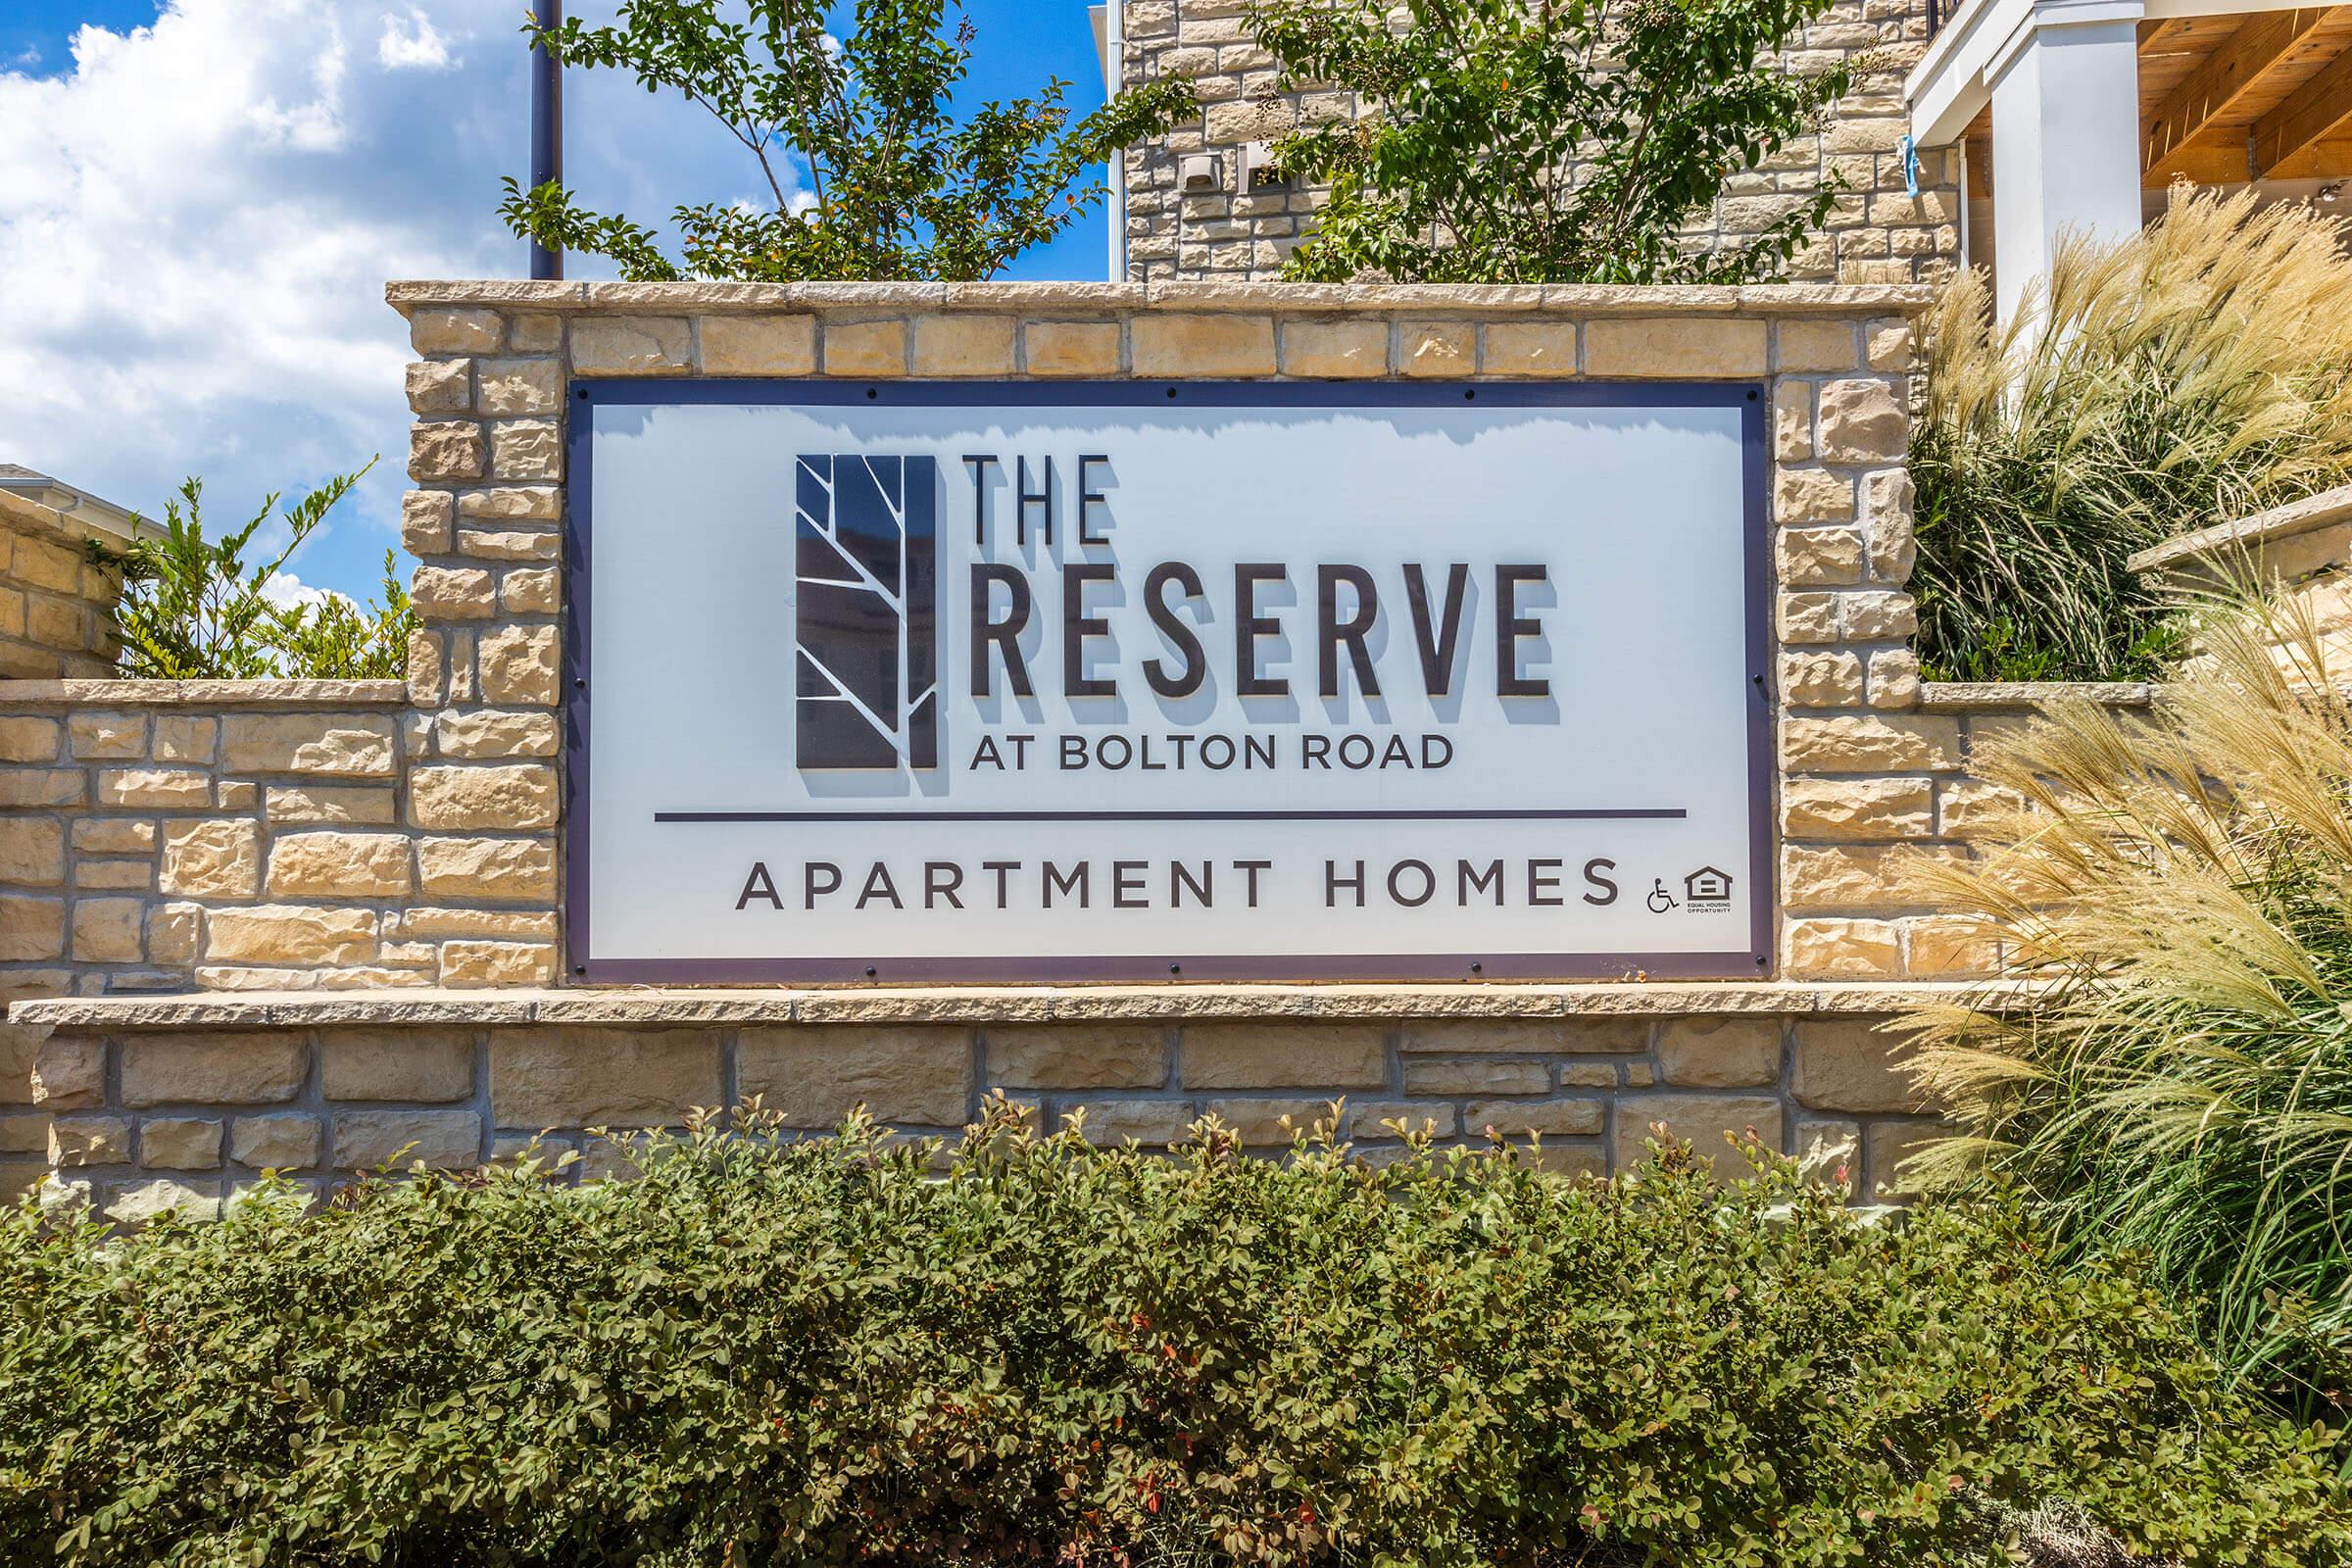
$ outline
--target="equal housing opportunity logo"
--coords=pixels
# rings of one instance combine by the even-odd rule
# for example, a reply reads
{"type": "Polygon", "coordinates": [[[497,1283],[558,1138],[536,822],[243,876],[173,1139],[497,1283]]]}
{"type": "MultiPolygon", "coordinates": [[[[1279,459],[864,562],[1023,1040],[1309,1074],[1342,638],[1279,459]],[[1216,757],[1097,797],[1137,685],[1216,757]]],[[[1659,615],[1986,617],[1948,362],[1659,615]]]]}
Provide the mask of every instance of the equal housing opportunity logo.
{"type": "Polygon", "coordinates": [[[799,455],[796,465],[795,537],[797,593],[795,731],[798,766],[803,769],[926,769],[938,766],[937,618],[937,465],[934,457],[799,455]]]}

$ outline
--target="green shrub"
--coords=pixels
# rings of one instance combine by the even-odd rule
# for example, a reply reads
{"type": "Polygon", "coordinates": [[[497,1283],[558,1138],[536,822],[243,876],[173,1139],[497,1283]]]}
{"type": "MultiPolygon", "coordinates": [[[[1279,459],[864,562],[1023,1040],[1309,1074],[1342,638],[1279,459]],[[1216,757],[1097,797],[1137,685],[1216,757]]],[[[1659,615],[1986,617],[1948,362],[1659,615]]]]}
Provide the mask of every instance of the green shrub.
{"type": "Polygon", "coordinates": [[[1546,1175],[1506,1154],[1418,1152],[1375,1165],[1303,1144],[1287,1163],[1243,1158],[1213,1123],[1174,1158],[1029,1135],[1000,1109],[947,1160],[854,1122],[839,1138],[791,1144],[705,1129],[634,1145],[641,1180],[566,1187],[535,1169],[365,1184],[311,1219],[265,1196],[216,1225],[162,1222],[126,1239],[22,1217],[0,1231],[0,1560],[94,1564],[1249,1563],[1710,1565],[2003,1563],[2022,1510],[2054,1499],[2183,1563],[2343,1563],[2352,1510],[2316,1458],[2327,1437],[2273,1425],[2231,1395],[2172,1316],[2126,1277],[2063,1272],[2014,1212],[1996,1205],[1866,1216],[1788,1166],[1719,1189],[1685,1151],[1616,1185],[1546,1175]]]}
{"type": "Polygon", "coordinates": [[[2166,539],[2352,480],[2352,261],[2344,254],[2345,224],[2289,202],[2257,210],[2252,197],[2180,196],[2161,220],[2128,243],[2104,249],[2078,242],[2062,247],[2049,279],[2007,325],[1995,329],[1982,274],[1966,274],[1949,288],[1929,324],[1924,406],[1915,426],[1911,471],[1917,488],[1919,650],[1925,671],[1943,679],[2147,679],[2178,651],[2172,604],[2126,568],[2130,554],[2166,539]]]}
{"type": "Polygon", "coordinates": [[[190,476],[168,506],[163,537],[138,539],[121,554],[92,543],[93,558],[123,572],[124,590],[117,614],[122,646],[119,668],[125,677],[162,679],[325,678],[396,678],[404,674],[409,639],[416,623],[407,591],[398,579],[392,551],[384,556],[381,602],[362,606],[339,594],[286,603],[271,598],[271,583],[285,564],[326,520],[330,511],[373,466],[373,461],[356,472],[335,476],[286,510],[287,541],[270,559],[248,566],[243,553],[276,513],[279,497],[272,493],[244,524],[217,538],[208,536],[203,514],[202,480],[190,476]]]}
{"type": "Polygon", "coordinates": [[[2152,1278],[2196,1315],[2225,1361],[2323,1408],[2352,1366],[2352,662],[2305,614],[2281,610],[2208,614],[2192,660],[2144,720],[2075,700],[2053,706],[2046,720],[1982,748],[1971,766],[2016,805],[1979,817],[1976,863],[1928,872],[1927,890],[1955,908],[1980,910],[2007,947],[2014,974],[2051,987],[2030,1012],[1925,1009],[1918,1071],[1967,1135],[1928,1152],[1916,1173],[1945,1184],[1984,1177],[2025,1188],[2059,1246],[2077,1255],[2122,1247],[2145,1253],[2152,1278]]]}

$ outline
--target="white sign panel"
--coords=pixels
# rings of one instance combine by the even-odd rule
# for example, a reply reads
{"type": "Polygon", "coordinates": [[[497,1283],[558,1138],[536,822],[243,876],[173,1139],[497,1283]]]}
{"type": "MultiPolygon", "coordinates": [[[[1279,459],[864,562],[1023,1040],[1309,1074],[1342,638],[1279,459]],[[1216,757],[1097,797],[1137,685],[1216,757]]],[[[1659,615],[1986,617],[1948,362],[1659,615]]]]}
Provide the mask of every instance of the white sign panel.
{"type": "Polygon", "coordinates": [[[568,901],[572,963],[595,981],[1754,976],[1768,950],[1760,404],[1749,385],[1491,386],[841,384],[651,381],[575,386],[571,554],[574,661],[568,901]]]}

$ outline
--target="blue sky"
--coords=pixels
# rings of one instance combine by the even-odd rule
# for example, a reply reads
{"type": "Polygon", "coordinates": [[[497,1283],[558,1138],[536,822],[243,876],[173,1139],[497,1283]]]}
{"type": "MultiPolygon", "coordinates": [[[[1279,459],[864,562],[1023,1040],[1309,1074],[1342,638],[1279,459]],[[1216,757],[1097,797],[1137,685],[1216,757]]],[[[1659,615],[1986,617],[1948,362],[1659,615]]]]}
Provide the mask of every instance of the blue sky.
{"type": "MultiPolygon", "coordinates": [[[[522,275],[524,252],[495,219],[499,175],[527,173],[527,83],[518,0],[6,0],[0,6],[0,461],[23,463],[127,506],[157,514],[183,474],[202,473],[215,524],[243,520],[270,489],[295,493],[382,453],[369,481],[288,566],[304,585],[367,594],[393,544],[406,443],[405,327],[381,302],[386,277],[522,275]]],[[[755,196],[756,167],[700,110],[648,95],[620,75],[573,74],[567,85],[567,180],[590,206],[652,220],[679,202],[755,196]]],[[[1085,0],[966,0],[977,34],[970,95],[1011,97],[1059,74],[1081,112],[1102,100],[1085,0]]],[[[1024,256],[1006,276],[1095,278],[1104,275],[1107,219],[1100,208],[1054,244],[1024,256]]],[[[608,17],[615,0],[571,0],[572,15],[608,17]]]]}

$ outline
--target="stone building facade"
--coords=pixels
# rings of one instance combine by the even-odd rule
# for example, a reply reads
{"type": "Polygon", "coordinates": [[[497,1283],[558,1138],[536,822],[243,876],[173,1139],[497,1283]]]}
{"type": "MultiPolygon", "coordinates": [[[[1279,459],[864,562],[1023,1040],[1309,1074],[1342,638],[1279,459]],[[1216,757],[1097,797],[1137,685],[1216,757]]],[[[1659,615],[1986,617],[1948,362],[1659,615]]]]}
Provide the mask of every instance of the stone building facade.
{"type": "MultiPolygon", "coordinates": [[[[1282,91],[1271,56],[1250,36],[1248,0],[1123,0],[1115,60],[1121,81],[1189,78],[1202,103],[1197,120],[1124,155],[1125,277],[1134,281],[1271,278],[1312,220],[1318,193],[1305,183],[1259,182],[1250,175],[1245,151],[1313,121],[1356,113],[1353,95],[1336,91],[1282,91]],[[1218,160],[1213,187],[1187,190],[1180,182],[1183,160],[1203,153],[1218,160]]],[[[1902,147],[1908,127],[1902,78],[1928,47],[1928,0],[1839,0],[1783,58],[1791,70],[1815,70],[1853,60],[1864,74],[1824,126],[1752,171],[1734,173],[1706,222],[1690,231],[1690,243],[1702,248],[1740,243],[1832,179],[1841,187],[1825,230],[1793,258],[1787,276],[1796,281],[1878,282],[1936,281],[1960,257],[1958,149],[1923,150],[1908,176],[1902,147]]]]}
{"type": "Polygon", "coordinates": [[[1874,1026],[1906,1004],[1984,977],[1998,952],[1904,888],[1897,851],[1958,856],[1981,790],[1965,773],[1971,739],[2030,711],[2033,692],[1922,687],[1913,658],[1904,375],[1919,285],[1723,289],[1318,287],[1251,285],[676,285],[487,283],[395,285],[417,353],[406,532],[422,624],[404,683],[0,683],[0,984],[16,1002],[0,1054],[0,1171],[18,1185],[50,1174],[124,1215],[218,1202],[266,1165],[327,1176],[409,1153],[452,1165],[493,1156],[543,1130],[594,1150],[588,1129],[657,1124],[757,1096],[798,1127],[822,1129],[859,1102],[904,1127],[952,1131],[999,1089],[1054,1117],[1085,1106],[1098,1133],[1161,1142],[1202,1112],[1224,1116],[1261,1144],[1342,1096],[1352,1134],[1378,1145],[1399,1116],[1460,1139],[1540,1134],[1548,1161],[1605,1170],[1661,1124],[1713,1146],[1726,1131],[1794,1152],[1819,1135],[1851,1136],[1873,1183],[1928,1126],[1874,1026]],[[1670,378],[1744,385],[1769,411],[1780,917],[1774,970],[1738,983],[890,987],[745,991],[574,986],[562,925],[566,406],[574,383],[601,376],[1114,379],[1670,378]]]}
{"type": "MultiPolygon", "coordinates": [[[[59,510],[0,487],[0,679],[106,675],[113,670],[117,650],[115,611],[123,587],[120,571],[91,558],[87,548],[94,531],[59,510]]],[[[99,533],[100,543],[119,549],[123,541],[111,533],[99,533]]]]}

